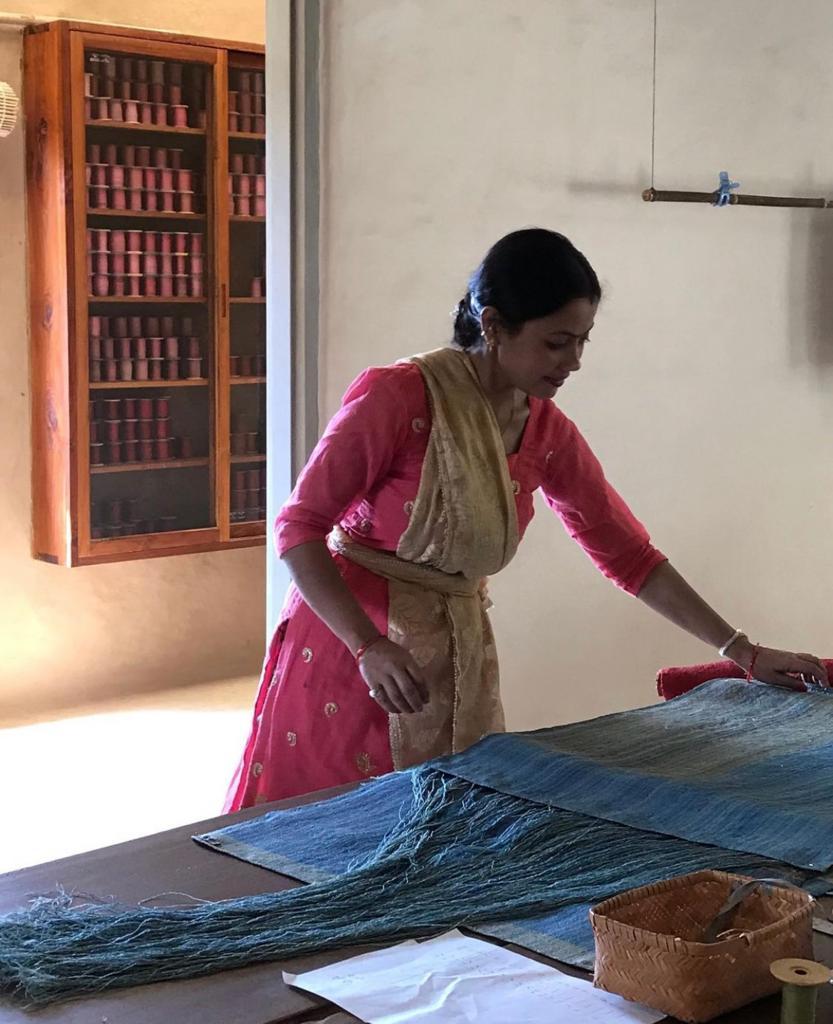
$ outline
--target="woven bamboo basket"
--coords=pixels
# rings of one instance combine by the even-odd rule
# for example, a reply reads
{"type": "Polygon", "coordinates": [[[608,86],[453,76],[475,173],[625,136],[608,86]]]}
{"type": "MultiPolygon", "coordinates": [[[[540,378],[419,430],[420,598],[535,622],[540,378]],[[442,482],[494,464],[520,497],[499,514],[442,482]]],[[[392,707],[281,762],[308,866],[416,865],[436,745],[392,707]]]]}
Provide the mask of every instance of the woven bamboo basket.
{"type": "Polygon", "coordinates": [[[597,987],[664,1012],[690,1024],[700,1024],[777,991],[780,986],[769,971],[772,961],[789,957],[813,959],[812,930],[813,897],[799,890],[768,885],[752,892],[740,904],[731,921],[731,929],[714,942],[701,941],[735,888],[750,879],[711,870],[704,870],[625,892],[594,907],[590,915],[595,937],[596,957],[594,982],[597,987]]]}

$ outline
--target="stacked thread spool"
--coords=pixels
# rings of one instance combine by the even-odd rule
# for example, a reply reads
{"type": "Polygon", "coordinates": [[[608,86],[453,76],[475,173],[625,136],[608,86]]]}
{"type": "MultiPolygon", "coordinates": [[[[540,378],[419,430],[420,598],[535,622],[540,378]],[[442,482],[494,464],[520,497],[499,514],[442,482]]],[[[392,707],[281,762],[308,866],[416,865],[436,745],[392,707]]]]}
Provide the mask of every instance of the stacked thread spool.
{"type": "Polygon", "coordinates": [[[254,154],[232,153],[229,159],[229,167],[228,188],[233,214],[238,217],[261,217],[266,215],[266,191],[265,158],[254,154]]]}
{"type": "Polygon", "coordinates": [[[266,516],[266,468],[261,468],[233,470],[231,498],[231,522],[264,520],[266,516]]]}
{"type": "Polygon", "coordinates": [[[191,127],[205,128],[207,123],[205,77],[204,71],[195,65],[94,53],[88,55],[85,73],[85,117],[87,121],[104,121],[147,126],[183,128],[191,127]]]}
{"type": "Polygon", "coordinates": [[[94,382],[171,381],[182,379],[204,379],[204,361],[202,355],[200,338],[194,335],[193,319],[189,317],[126,316],[110,317],[92,315],[89,319],[90,380],[94,382]]]}
{"type": "Polygon", "coordinates": [[[261,377],[265,375],[266,371],[266,359],[264,354],[257,354],[255,355],[234,355],[230,357],[230,375],[234,378],[256,376],[261,377]]]}
{"type": "Polygon", "coordinates": [[[250,284],[250,297],[261,298],[265,297],[265,275],[259,275],[252,278],[250,284]]]}
{"type": "Polygon", "coordinates": [[[91,535],[93,540],[115,537],[162,532],[169,532],[176,529],[178,521],[177,516],[166,516],[154,518],[143,518],[138,515],[139,500],[134,498],[123,498],[92,503],[91,512],[91,535]]]}
{"type": "Polygon", "coordinates": [[[204,207],[204,177],[192,168],[183,165],[183,150],[169,148],[131,145],[100,144],[93,143],[88,146],[85,170],[89,206],[92,211],[105,209],[118,211],[178,213],[201,213],[204,207]]]}
{"type": "Polygon", "coordinates": [[[90,403],[90,466],[114,465],[136,463],[162,462],[177,458],[186,459],[194,457],[193,442],[189,436],[173,437],[170,410],[170,398],[166,396],[97,400],[90,403]]]}
{"type": "Polygon", "coordinates": [[[228,130],[234,132],[265,134],[266,129],[265,112],[265,75],[261,72],[232,69],[229,74],[228,113],[228,130]]]}
{"type": "Polygon", "coordinates": [[[171,232],[92,228],[87,230],[87,265],[89,292],[92,297],[109,296],[175,298],[203,298],[205,263],[203,234],[194,232],[171,232]]]}
{"type": "Polygon", "coordinates": [[[231,452],[233,456],[245,456],[262,454],[260,447],[260,435],[258,431],[252,431],[246,428],[248,425],[244,423],[235,423],[232,428],[231,437],[231,452]]]}

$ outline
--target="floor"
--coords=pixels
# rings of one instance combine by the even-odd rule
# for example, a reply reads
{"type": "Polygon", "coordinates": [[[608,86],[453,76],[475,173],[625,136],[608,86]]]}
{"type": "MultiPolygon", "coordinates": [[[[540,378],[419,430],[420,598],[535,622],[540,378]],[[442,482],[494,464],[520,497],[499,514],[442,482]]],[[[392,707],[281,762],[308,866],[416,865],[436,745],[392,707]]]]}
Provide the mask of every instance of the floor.
{"type": "Polygon", "coordinates": [[[20,827],[5,828],[0,849],[0,873],[130,839],[219,814],[225,792],[248,730],[257,679],[248,678],[122,699],[42,720],[0,721],[0,774],[4,820],[20,827]]]}

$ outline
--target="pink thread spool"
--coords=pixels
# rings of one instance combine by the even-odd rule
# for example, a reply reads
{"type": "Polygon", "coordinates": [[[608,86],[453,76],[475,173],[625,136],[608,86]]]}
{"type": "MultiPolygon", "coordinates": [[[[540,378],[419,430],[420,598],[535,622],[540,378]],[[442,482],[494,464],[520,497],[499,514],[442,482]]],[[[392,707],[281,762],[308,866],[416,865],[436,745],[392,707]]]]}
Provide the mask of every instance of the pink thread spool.
{"type": "Polygon", "coordinates": [[[154,442],[154,452],[156,460],[168,460],[172,458],[172,438],[157,438],[154,442]]]}
{"type": "Polygon", "coordinates": [[[169,108],[170,112],[170,124],[174,127],[187,127],[188,123],[188,106],[180,104],[171,104],[169,108]]]}

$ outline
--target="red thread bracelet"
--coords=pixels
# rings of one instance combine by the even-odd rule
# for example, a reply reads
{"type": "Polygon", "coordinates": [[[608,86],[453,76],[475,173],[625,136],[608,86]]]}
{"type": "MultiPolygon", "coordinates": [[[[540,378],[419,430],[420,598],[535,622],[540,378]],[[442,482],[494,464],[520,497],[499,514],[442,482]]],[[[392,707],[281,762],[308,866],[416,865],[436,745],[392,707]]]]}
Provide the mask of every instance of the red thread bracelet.
{"type": "Polygon", "coordinates": [[[368,650],[377,643],[386,638],[381,634],[359,647],[354,657],[355,662],[358,665],[361,659],[368,650]]]}
{"type": "Polygon", "coordinates": [[[753,681],[753,673],[759,651],[758,647],[756,646],[748,669],[746,675],[746,681],[749,682],[753,681]]]}

